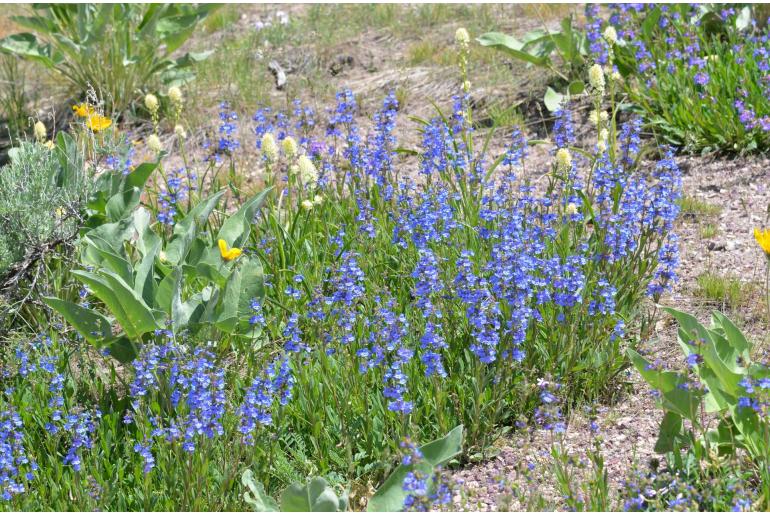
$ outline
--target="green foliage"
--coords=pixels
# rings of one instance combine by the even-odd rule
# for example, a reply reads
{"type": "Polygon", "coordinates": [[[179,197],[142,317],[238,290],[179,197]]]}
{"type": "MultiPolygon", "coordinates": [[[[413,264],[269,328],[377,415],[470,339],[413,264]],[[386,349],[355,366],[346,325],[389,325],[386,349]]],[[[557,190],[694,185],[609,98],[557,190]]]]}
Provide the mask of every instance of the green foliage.
{"type": "Polygon", "coordinates": [[[720,454],[734,454],[738,448],[745,449],[755,460],[764,460],[769,456],[770,444],[766,437],[768,429],[767,423],[757,410],[764,388],[753,385],[770,377],[770,369],[751,360],[751,343],[731,321],[719,312],[713,312],[711,328],[706,328],[690,315],[670,308],[664,309],[680,323],[678,334],[679,344],[690,365],[687,373],[665,371],[649,362],[635,351],[629,351],[636,368],[647,382],[660,393],[660,401],[665,413],[656,447],[659,452],[675,452],[694,442],[707,449],[713,449],[720,454]],[[703,410],[719,418],[719,427],[706,430],[703,410]],[[682,420],[688,421],[692,426],[692,431],[685,430],[682,420]]]}
{"type": "Polygon", "coordinates": [[[158,80],[167,85],[180,84],[193,78],[189,68],[192,64],[206,58],[209,53],[186,53],[175,60],[170,57],[190,36],[196,27],[215,7],[211,5],[187,6],[180,4],[102,4],[73,4],[67,5],[37,4],[33,16],[13,16],[14,23],[32,31],[10,35],[0,41],[0,51],[39,63],[56,72],[73,86],[78,95],[93,86],[99,95],[113,103],[115,111],[120,112],[134,100],[143,88],[154,88],[158,80]]]}
{"type": "Polygon", "coordinates": [[[29,115],[27,106],[28,98],[26,90],[26,76],[17,57],[0,53],[0,84],[4,84],[0,91],[0,120],[4,121],[4,126],[0,126],[0,138],[19,138],[25,133],[29,115]]]}
{"type": "Polygon", "coordinates": [[[476,40],[482,45],[497,49],[530,66],[537,66],[547,69],[560,80],[556,87],[560,92],[549,87],[544,95],[544,102],[548,110],[552,112],[556,111],[572,96],[580,95],[586,89],[584,80],[588,59],[588,46],[584,32],[574,26],[572,14],[561,21],[560,30],[539,29],[526,33],[520,41],[512,36],[496,32],[485,33],[476,40]]]}
{"type": "Polygon", "coordinates": [[[55,147],[51,150],[39,143],[24,143],[10,151],[11,162],[0,170],[0,224],[4,228],[0,235],[0,277],[4,274],[11,265],[40,250],[43,246],[70,237],[77,231],[80,209],[90,188],[90,180],[85,171],[79,168],[76,159],[77,151],[71,148],[72,139],[64,134],[60,134],[55,147]]]}
{"type": "Polygon", "coordinates": [[[728,275],[722,275],[711,271],[700,274],[696,279],[697,287],[696,294],[710,301],[726,306],[731,309],[735,309],[745,304],[749,299],[754,289],[751,283],[746,283],[736,276],[728,275]]]}
{"type": "Polygon", "coordinates": [[[701,4],[692,6],[681,4],[667,9],[652,5],[640,12],[630,10],[623,28],[636,34],[636,40],[619,42],[615,47],[616,61],[619,69],[626,79],[626,90],[635,110],[643,114],[651,127],[662,140],[695,151],[709,152],[718,151],[744,154],[767,149],[770,142],[767,130],[763,128],[770,105],[768,101],[766,78],[767,60],[766,29],[752,24],[752,6],[734,7],[734,13],[722,19],[720,12],[724,7],[701,4]],[[650,54],[640,58],[640,45],[650,54]]]}
{"type": "MultiPolygon", "coordinates": [[[[408,472],[412,471],[430,478],[429,489],[434,488],[433,477],[435,469],[460,454],[462,448],[463,428],[459,425],[442,438],[419,447],[419,451],[422,456],[416,463],[398,465],[388,478],[368,502],[367,511],[374,512],[392,512],[403,511],[407,493],[404,489],[404,480],[408,472]]],[[[346,511],[349,504],[347,496],[339,497],[323,478],[317,477],[310,480],[307,484],[293,483],[281,494],[280,504],[266,494],[263,486],[255,480],[251,470],[246,470],[242,475],[242,484],[248,490],[244,494],[244,500],[258,512],[274,511],[293,512],[323,512],[346,511]]]]}
{"type": "MultiPolygon", "coordinates": [[[[83,234],[81,255],[83,262],[92,271],[80,270],[72,272],[103,304],[112,321],[96,311],[57,298],[45,298],[46,303],[80,331],[88,341],[100,347],[108,347],[112,355],[124,362],[133,360],[140,345],[168,324],[174,332],[187,331],[193,334],[215,330],[251,338],[259,336],[260,331],[247,323],[251,300],[260,299],[264,295],[262,265],[245,255],[230,266],[223,260],[215,243],[202,234],[209,216],[224,192],[217,193],[191,210],[174,228],[174,234],[164,247],[162,238],[149,227],[149,213],[142,208],[132,211],[138,204],[143,186],[155,168],[155,164],[144,164],[126,176],[108,173],[90,206],[104,208],[92,216],[106,222],[83,234]],[[123,331],[114,335],[110,328],[114,320],[123,331]],[[105,189],[113,193],[105,203],[105,189]]],[[[269,190],[265,190],[247,202],[235,213],[224,221],[217,236],[235,246],[246,240],[250,231],[250,223],[269,190]]]]}

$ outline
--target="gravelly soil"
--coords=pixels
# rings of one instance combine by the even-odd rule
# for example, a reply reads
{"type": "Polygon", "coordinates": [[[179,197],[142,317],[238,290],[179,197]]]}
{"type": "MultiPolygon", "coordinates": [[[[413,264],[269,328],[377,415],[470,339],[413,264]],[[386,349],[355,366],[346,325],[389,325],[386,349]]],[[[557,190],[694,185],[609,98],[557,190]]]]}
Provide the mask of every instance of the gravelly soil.
{"type": "MultiPolygon", "coordinates": [[[[679,156],[677,161],[683,172],[683,189],[685,194],[722,207],[721,213],[715,216],[683,215],[678,224],[681,256],[680,281],[660,303],[695,314],[704,323],[712,310],[722,308],[698,297],[696,278],[705,271],[733,275],[756,287],[746,303],[728,313],[755,341],[757,358],[765,359],[768,351],[763,299],[764,259],[753,238],[753,227],[766,225],[769,205],[770,161],[766,158],[740,158],[730,159],[695,156],[679,156]],[[719,232],[711,239],[701,238],[699,228],[702,223],[715,224],[719,232]]],[[[501,453],[490,461],[458,471],[454,477],[463,484],[460,495],[455,498],[455,509],[482,511],[533,509],[520,499],[506,500],[504,483],[517,484],[523,493],[538,493],[557,507],[563,508],[551,468],[552,460],[549,455],[552,440],[550,433],[544,430],[531,429],[500,442],[501,453]],[[529,480],[517,472],[529,464],[535,465],[529,480]]],[[[657,409],[646,385],[634,369],[628,372],[629,393],[612,406],[600,406],[597,421],[612,491],[617,495],[618,489],[634,461],[644,468],[652,459],[662,459],[653,450],[662,411],[657,409]]],[[[683,361],[676,340],[676,324],[665,314],[657,324],[654,335],[641,346],[651,359],[657,359],[671,367],[681,366],[683,361]]],[[[569,421],[563,444],[566,451],[580,459],[591,446],[594,438],[586,417],[581,414],[569,421]]]]}

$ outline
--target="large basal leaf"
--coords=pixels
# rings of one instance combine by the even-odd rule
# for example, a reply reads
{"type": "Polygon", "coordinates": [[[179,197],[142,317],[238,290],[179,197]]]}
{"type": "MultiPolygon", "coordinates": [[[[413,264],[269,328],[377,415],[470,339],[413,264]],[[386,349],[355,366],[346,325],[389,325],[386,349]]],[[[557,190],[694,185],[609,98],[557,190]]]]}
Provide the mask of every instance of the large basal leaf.
{"type": "MultiPolygon", "coordinates": [[[[238,326],[239,322],[247,318],[251,310],[251,299],[260,299],[264,296],[263,285],[264,281],[262,265],[258,260],[248,259],[242,262],[230,275],[225,286],[221,310],[218,314],[216,327],[227,333],[233,334],[238,326]]],[[[238,333],[248,332],[249,327],[240,327],[238,333]]]]}
{"type": "Polygon", "coordinates": [[[525,62],[540,66],[546,65],[549,61],[549,57],[534,55],[524,50],[524,43],[511,36],[496,32],[490,32],[483,35],[476,39],[481,45],[491,47],[503,51],[516,58],[525,62]]]}
{"type": "Polygon", "coordinates": [[[242,484],[247,490],[244,494],[244,501],[251,506],[255,512],[277,512],[279,508],[278,505],[273,498],[266,494],[263,485],[255,480],[252,470],[245,470],[241,477],[242,484]]]}
{"type": "Polygon", "coordinates": [[[123,335],[117,337],[105,342],[105,346],[109,351],[110,356],[122,363],[129,363],[137,358],[139,345],[123,335]]]}
{"type": "Polygon", "coordinates": [[[44,302],[50,307],[63,316],[65,320],[69,323],[90,343],[97,346],[103,345],[105,341],[112,337],[112,332],[109,320],[101,314],[95,311],[71,302],[53,297],[43,297],[44,302]]]}
{"type": "Polygon", "coordinates": [[[548,87],[544,96],[543,102],[546,107],[550,112],[555,112],[561,109],[566,98],[566,96],[562,94],[557,92],[550,87],[548,87]]]}
{"type": "Polygon", "coordinates": [[[90,287],[94,295],[102,301],[107,307],[126,333],[128,337],[135,341],[140,340],[142,335],[160,327],[149,308],[137,297],[128,285],[117,276],[103,269],[99,275],[85,271],[73,271],[75,276],[90,287]]]}
{"type": "Polygon", "coordinates": [[[0,40],[0,51],[18,56],[39,62],[52,69],[58,62],[51,56],[51,49],[49,45],[41,45],[33,34],[27,33],[22,33],[9,36],[0,40]]]}
{"type": "Polygon", "coordinates": [[[223,224],[217,236],[217,240],[221,239],[225,240],[230,247],[240,247],[248,238],[250,232],[250,228],[257,210],[261,207],[272,187],[265,189],[257,195],[243,204],[238,211],[228,218],[223,224]]]}
{"type": "MultiPolygon", "coordinates": [[[[435,467],[448,461],[462,452],[463,426],[461,425],[454,428],[445,436],[420,447],[424,460],[414,467],[429,476],[435,467]]],[[[367,511],[372,512],[394,512],[402,510],[407,493],[403,489],[403,482],[406,475],[410,470],[410,466],[402,465],[398,466],[368,502],[367,511]]]]}
{"type": "Polygon", "coordinates": [[[306,485],[299,483],[294,483],[284,490],[281,496],[281,512],[337,512],[340,506],[340,501],[334,491],[323,478],[315,477],[306,485]]]}
{"type": "Polygon", "coordinates": [[[674,451],[676,440],[681,436],[683,425],[681,416],[673,412],[666,412],[660,426],[659,434],[654,449],[658,453],[665,453],[674,451]]]}
{"type": "Polygon", "coordinates": [[[224,194],[226,190],[222,190],[207,198],[206,200],[199,203],[187,213],[185,217],[174,226],[174,234],[184,234],[189,230],[190,226],[194,224],[198,227],[205,227],[211,213],[219,200],[224,194]]]}

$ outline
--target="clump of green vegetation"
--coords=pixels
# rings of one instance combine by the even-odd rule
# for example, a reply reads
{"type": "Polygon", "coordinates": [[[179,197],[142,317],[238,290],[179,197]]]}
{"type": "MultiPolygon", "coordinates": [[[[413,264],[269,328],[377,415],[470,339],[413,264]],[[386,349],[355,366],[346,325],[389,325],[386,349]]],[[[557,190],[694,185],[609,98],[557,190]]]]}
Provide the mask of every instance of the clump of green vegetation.
{"type": "Polygon", "coordinates": [[[714,224],[710,223],[706,223],[701,226],[699,230],[700,237],[703,239],[710,239],[715,237],[718,235],[719,231],[718,227],[714,224]]]}
{"type": "Polygon", "coordinates": [[[717,205],[709,203],[697,197],[689,195],[684,195],[680,201],[680,208],[683,216],[700,217],[715,217],[720,215],[722,211],[721,207],[717,205]]]}
{"type": "Polygon", "coordinates": [[[698,276],[696,280],[698,286],[696,294],[709,301],[734,309],[738,308],[747,303],[754,291],[754,287],[752,284],[743,282],[740,278],[732,275],[721,275],[712,271],[708,271],[698,276]]]}
{"type": "MultiPolygon", "coordinates": [[[[60,161],[62,149],[57,147],[51,149],[40,143],[25,142],[10,152],[11,162],[0,170],[0,225],[3,229],[0,233],[0,277],[12,266],[42,247],[72,235],[77,228],[80,203],[88,191],[88,183],[81,174],[74,173],[68,163],[60,161]]],[[[67,140],[63,138],[59,141],[63,145],[67,140]]]]}

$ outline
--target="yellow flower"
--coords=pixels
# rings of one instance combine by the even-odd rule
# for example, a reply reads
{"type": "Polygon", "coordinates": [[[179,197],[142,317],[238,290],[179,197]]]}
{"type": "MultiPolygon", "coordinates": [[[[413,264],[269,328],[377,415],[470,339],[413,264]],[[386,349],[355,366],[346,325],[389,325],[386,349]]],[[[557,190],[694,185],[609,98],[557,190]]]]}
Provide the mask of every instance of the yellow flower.
{"type": "Polygon", "coordinates": [[[107,117],[97,114],[93,114],[87,119],[86,126],[94,132],[98,132],[106,129],[110,127],[112,123],[111,119],[107,117]]]}
{"type": "Polygon", "coordinates": [[[242,250],[236,247],[228,248],[228,245],[224,239],[219,239],[218,244],[221,256],[226,261],[231,261],[237,258],[242,254],[242,250]]]}
{"type": "Polygon", "coordinates": [[[73,105],[72,108],[75,115],[79,117],[86,117],[95,113],[94,108],[86,103],[82,103],[77,105],[73,105]]]}
{"type": "Polygon", "coordinates": [[[770,229],[765,229],[761,230],[755,227],[754,232],[754,236],[756,240],[759,245],[763,250],[768,258],[770,259],[770,229]]]}
{"type": "Polygon", "coordinates": [[[42,144],[48,149],[51,150],[53,150],[54,146],[55,146],[52,140],[49,140],[42,144]]]}

